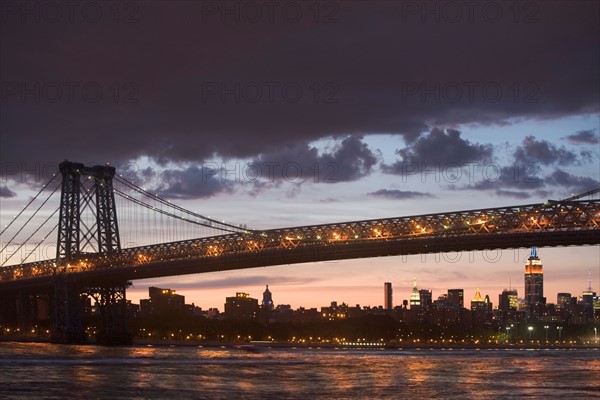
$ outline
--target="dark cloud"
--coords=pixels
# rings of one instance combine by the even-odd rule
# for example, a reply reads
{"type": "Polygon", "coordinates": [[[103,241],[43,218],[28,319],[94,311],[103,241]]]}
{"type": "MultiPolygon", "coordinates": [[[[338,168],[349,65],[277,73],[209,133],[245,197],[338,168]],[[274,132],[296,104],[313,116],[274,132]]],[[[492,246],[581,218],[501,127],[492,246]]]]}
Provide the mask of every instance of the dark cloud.
{"type": "Polygon", "coordinates": [[[357,180],[369,174],[378,160],[376,154],[363,142],[361,137],[349,136],[335,143],[330,150],[321,152],[315,147],[310,146],[305,142],[261,154],[258,158],[249,162],[238,161],[206,162],[189,166],[184,169],[167,169],[161,172],[148,168],[139,171],[136,177],[147,185],[154,185],[152,192],[164,198],[205,198],[224,193],[231,193],[236,188],[245,188],[249,196],[256,196],[266,190],[279,187],[284,183],[289,183],[287,197],[295,197],[301,190],[301,185],[306,182],[323,183],[332,183],[357,180]]]}
{"type": "Polygon", "coordinates": [[[319,281],[319,278],[307,277],[293,277],[266,275],[253,275],[251,276],[232,276],[225,278],[206,280],[201,279],[190,281],[185,283],[177,282],[169,282],[161,283],[161,287],[184,288],[188,288],[199,289],[204,288],[209,289],[240,288],[253,286],[270,285],[307,285],[319,281]]]}
{"type": "Polygon", "coordinates": [[[484,162],[490,160],[492,156],[492,145],[472,143],[468,140],[461,138],[461,132],[454,129],[442,129],[435,127],[426,135],[421,137],[411,145],[403,149],[397,150],[397,154],[401,155],[401,159],[391,165],[383,165],[382,170],[387,173],[404,174],[411,174],[421,170],[436,168],[445,168],[453,166],[463,166],[470,163],[484,162]]]}
{"type": "Polygon", "coordinates": [[[425,198],[430,198],[435,196],[428,193],[419,192],[413,191],[391,190],[385,189],[381,189],[374,192],[368,193],[368,195],[376,197],[398,200],[414,199],[425,198]]]}
{"type": "Polygon", "coordinates": [[[524,191],[514,191],[498,189],[494,193],[498,196],[502,197],[506,197],[520,199],[526,199],[532,197],[532,192],[524,191]]]}
{"type": "Polygon", "coordinates": [[[307,181],[333,183],[357,180],[371,173],[373,168],[378,161],[378,157],[359,136],[348,136],[335,144],[332,149],[320,152],[316,147],[311,146],[307,143],[299,143],[262,153],[259,157],[251,162],[248,168],[248,174],[253,177],[259,177],[275,181],[281,180],[296,183],[307,181]]]}
{"type": "Polygon", "coordinates": [[[590,129],[591,130],[583,130],[579,131],[574,134],[566,136],[565,139],[574,144],[580,145],[593,144],[599,144],[599,137],[595,132],[595,128],[594,130],[590,129]]]}
{"type": "MultiPolygon", "coordinates": [[[[410,142],[432,126],[457,126],[461,124],[506,124],[517,119],[544,119],[598,112],[600,63],[598,29],[599,2],[536,2],[535,21],[514,20],[514,5],[510,2],[495,3],[502,8],[500,21],[487,20],[479,6],[474,15],[464,8],[458,23],[438,14],[408,14],[403,2],[378,1],[360,2],[334,2],[339,8],[335,23],[316,23],[307,3],[302,2],[304,19],[294,24],[277,17],[275,23],[223,22],[220,15],[208,16],[203,11],[206,2],[152,2],[139,2],[134,23],[114,22],[114,11],[102,2],[104,20],[96,23],[85,22],[78,12],[75,22],[34,22],[32,16],[8,15],[0,26],[2,105],[0,158],[4,161],[55,162],[66,158],[83,161],[90,156],[115,163],[146,155],[167,165],[169,161],[197,162],[214,157],[254,158],[271,148],[284,148],[334,135],[401,134],[410,142]]],[[[348,179],[357,174],[349,170],[348,179]]],[[[70,14],[65,7],[63,19],[70,14]]]]}
{"type": "Polygon", "coordinates": [[[222,170],[206,165],[199,166],[191,166],[183,170],[169,169],[164,171],[159,174],[159,185],[150,191],[163,198],[189,199],[192,198],[206,198],[223,193],[230,193],[233,191],[232,182],[221,178],[223,174],[222,170]]]}
{"type": "Polygon", "coordinates": [[[8,186],[4,185],[0,185],[0,198],[11,198],[16,196],[16,193],[9,189],[8,186]]]}
{"type": "Polygon", "coordinates": [[[541,170],[536,164],[530,163],[526,164],[518,163],[514,163],[513,165],[504,167],[498,169],[498,173],[490,174],[489,178],[473,184],[462,186],[450,186],[450,189],[459,190],[478,190],[494,192],[497,196],[524,199],[530,197],[549,197],[552,193],[563,192],[567,189],[571,193],[581,193],[599,187],[599,182],[589,177],[583,177],[570,174],[560,169],[555,169],[552,173],[544,175],[541,170]]]}
{"type": "Polygon", "coordinates": [[[542,190],[545,185],[540,169],[535,163],[515,163],[509,166],[502,166],[490,165],[484,178],[475,183],[463,186],[452,186],[449,188],[458,190],[467,189],[472,190],[493,191],[499,196],[520,198],[524,198],[528,192],[532,197],[537,190],[542,190]]]}
{"type": "Polygon", "coordinates": [[[586,192],[600,187],[600,182],[589,177],[583,177],[570,174],[560,169],[556,169],[554,172],[547,176],[546,181],[550,186],[562,187],[571,191],[571,193],[576,194],[586,192]]]}
{"type": "Polygon", "coordinates": [[[576,154],[568,150],[563,146],[559,148],[547,141],[543,140],[538,140],[533,136],[526,136],[521,145],[515,150],[514,155],[515,161],[525,163],[539,163],[543,165],[551,165],[555,164],[564,166],[573,164],[577,162],[577,158],[576,154]]]}
{"type": "Polygon", "coordinates": [[[593,152],[586,150],[581,150],[579,153],[580,158],[581,162],[591,162],[595,159],[598,158],[598,154],[597,152],[593,152]]]}

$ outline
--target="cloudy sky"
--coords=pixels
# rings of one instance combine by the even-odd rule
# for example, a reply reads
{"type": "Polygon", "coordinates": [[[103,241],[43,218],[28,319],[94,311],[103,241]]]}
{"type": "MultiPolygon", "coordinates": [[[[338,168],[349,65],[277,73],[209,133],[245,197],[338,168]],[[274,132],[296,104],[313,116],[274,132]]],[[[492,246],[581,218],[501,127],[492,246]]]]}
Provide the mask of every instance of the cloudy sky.
{"type": "MultiPolygon", "coordinates": [[[[532,203],[569,196],[599,186],[600,8],[598,2],[397,2],[381,1],[284,2],[136,1],[117,4],[101,2],[64,3],[2,2],[0,33],[1,106],[0,111],[0,215],[3,226],[40,188],[64,158],[91,164],[110,162],[138,183],[165,198],[201,213],[256,228],[266,228],[532,203]]],[[[129,298],[145,297],[149,284],[174,288],[199,306],[223,308],[224,297],[243,290],[258,298],[269,283],[275,302],[310,307],[325,305],[334,300],[370,306],[383,303],[383,282],[393,282],[396,304],[408,297],[414,276],[420,288],[432,289],[435,298],[449,288],[464,288],[468,299],[478,287],[496,303],[498,293],[510,284],[523,294],[523,263],[528,250],[381,258],[274,267],[134,282],[129,298]]],[[[545,294],[553,302],[559,290],[579,294],[587,285],[588,271],[595,289],[600,290],[600,250],[597,246],[539,250],[546,271],[545,294]]]]}

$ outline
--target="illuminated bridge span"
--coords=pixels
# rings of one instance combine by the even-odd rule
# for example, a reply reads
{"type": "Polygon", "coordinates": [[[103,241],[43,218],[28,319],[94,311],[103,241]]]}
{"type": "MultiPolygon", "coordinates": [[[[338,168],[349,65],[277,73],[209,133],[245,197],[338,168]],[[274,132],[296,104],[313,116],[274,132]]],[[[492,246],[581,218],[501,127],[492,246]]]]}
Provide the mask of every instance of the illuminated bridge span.
{"type": "Polygon", "coordinates": [[[116,277],[128,280],[273,265],[329,260],[470,250],[499,249],[538,246],[562,246],[596,244],[600,243],[600,201],[562,201],[557,202],[403,217],[368,220],[237,233],[116,250],[111,255],[83,254],[66,264],[54,259],[2,268],[0,278],[4,285],[12,281],[17,285],[38,284],[59,273],[76,274],[78,278],[92,280],[116,277]]]}
{"type": "MultiPolygon", "coordinates": [[[[600,188],[565,200],[517,206],[493,208],[265,230],[257,230],[216,220],[184,209],[147,192],[131,182],[114,174],[114,168],[105,166],[86,167],[81,164],[65,162],[60,165],[62,177],[60,206],[43,223],[59,212],[58,222],[51,233],[58,228],[56,258],[7,266],[0,268],[0,292],[17,298],[45,291],[53,298],[54,321],[59,341],[79,341],[79,312],[74,305],[80,296],[92,296],[108,310],[105,321],[121,321],[117,324],[106,323],[105,334],[110,335],[123,330],[125,290],[130,280],[176,275],[265,266],[344,259],[457,251],[547,246],[591,245],[600,243],[600,200],[580,200],[597,192],[600,188]],[[150,213],[170,221],[167,229],[162,221],[158,227],[149,222],[140,234],[146,237],[154,232],[159,242],[138,246],[121,246],[115,194],[127,205],[133,205],[150,213]],[[165,228],[173,234],[166,239],[192,235],[188,240],[163,240],[165,228]]],[[[119,222],[130,212],[119,209],[119,222]]],[[[46,186],[42,192],[50,192],[50,187],[46,186]]],[[[27,309],[25,303],[16,309],[27,309]]]]}

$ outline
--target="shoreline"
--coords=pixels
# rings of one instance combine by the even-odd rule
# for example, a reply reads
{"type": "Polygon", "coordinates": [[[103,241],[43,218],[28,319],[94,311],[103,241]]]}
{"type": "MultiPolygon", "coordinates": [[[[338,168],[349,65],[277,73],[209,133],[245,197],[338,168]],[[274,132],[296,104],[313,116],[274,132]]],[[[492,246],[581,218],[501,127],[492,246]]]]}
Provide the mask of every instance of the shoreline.
{"type": "MultiPolygon", "coordinates": [[[[251,351],[255,349],[310,349],[317,350],[321,349],[346,350],[570,350],[579,349],[600,350],[600,344],[527,344],[523,343],[515,344],[484,344],[462,343],[378,343],[367,344],[331,343],[300,343],[255,341],[245,342],[230,342],[178,340],[134,340],[132,345],[123,345],[109,346],[98,344],[93,341],[74,345],[116,347],[138,347],[142,346],[163,347],[195,347],[218,348],[231,348],[251,351]]],[[[34,338],[0,337],[0,342],[9,343],[52,343],[49,338],[34,338]]]]}

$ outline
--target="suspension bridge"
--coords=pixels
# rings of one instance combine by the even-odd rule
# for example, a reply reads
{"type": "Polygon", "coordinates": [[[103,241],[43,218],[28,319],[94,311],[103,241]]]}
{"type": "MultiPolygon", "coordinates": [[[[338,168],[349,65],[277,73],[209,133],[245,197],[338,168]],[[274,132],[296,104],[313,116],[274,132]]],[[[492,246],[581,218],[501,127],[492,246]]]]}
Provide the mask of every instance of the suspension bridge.
{"type": "Polygon", "coordinates": [[[59,164],[59,170],[0,232],[0,321],[17,321],[22,327],[33,323],[39,298],[46,299],[53,324],[53,341],[71,343],[86,341],[82,326],[81,299],[89,296],[97,300],[102,320],[98,341],[108,343],[125,343],[130,340],[126,324],[126,290],[132,280],[188,274],[319,261],[443,252],[547,246],[600,245],[600,201],[591,198],[600,188],[566,199],[533,204],[388,218],[261,230],[212,218],[176,205],[116,174],[115,168],[108,165],[88,167],[80,163],[66,161],[59,164]]]}

